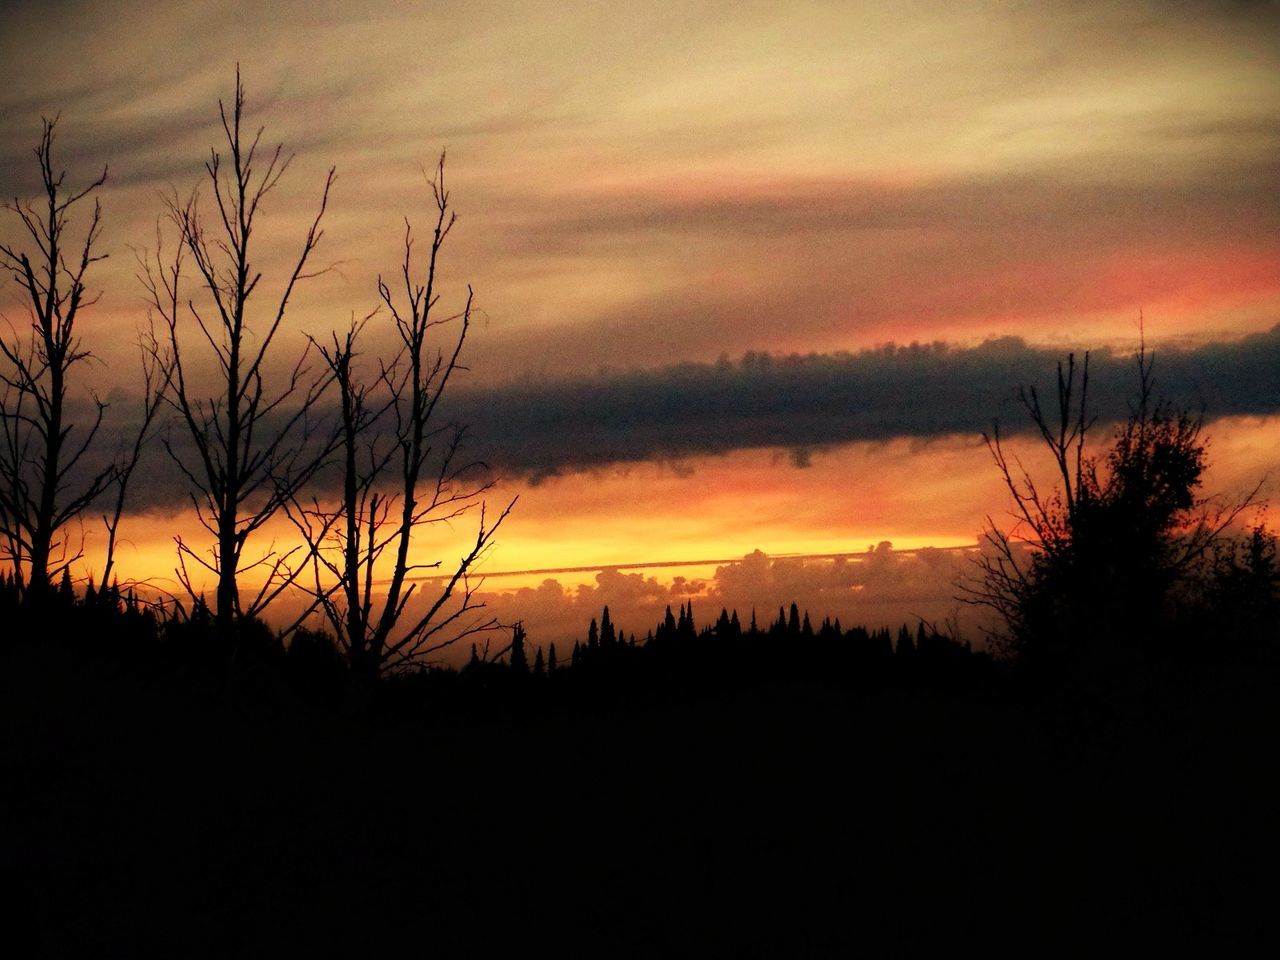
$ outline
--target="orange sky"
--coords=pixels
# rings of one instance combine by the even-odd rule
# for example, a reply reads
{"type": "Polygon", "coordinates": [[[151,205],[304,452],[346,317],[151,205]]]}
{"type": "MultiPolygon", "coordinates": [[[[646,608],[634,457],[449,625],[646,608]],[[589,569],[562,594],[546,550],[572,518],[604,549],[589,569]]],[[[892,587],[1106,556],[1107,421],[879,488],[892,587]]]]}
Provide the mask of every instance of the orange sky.
{"type": "MultiPolygon", "coordinates": [[[[109,163],[100,303],[83,319],[85,341],[101,359],[93,384],[123,410],[137,382],[133,331],[145,316],[131,249],[153,247],[159,191],[196,185],[237,60],[245,73],[251,119],[298,156],[265,212],[258,256],[269,289],[311,214],[328,166],[339,168],[319,260],[339,266],[301,291],[287,325],[280,366],[304,340],[371,309],[377,272],[396,269],[403,217],[425,221],[423,171],[446,146],[459,222],[445,254],[445,298],[473,284],[481,312],[468,351],[468,386],[553,383],[602,370],[657,369],[754,351],[823,353],[914,341],[971,345],[1004,334],[1060,349],[1133,344],[1140,309],[1156,347],[1233,339],[1280,323],[1280,43],[1280,10],[1268,3],[998,3],[941,8],[935,3],[738,3],[586,4],[222,3],[16,4],[0,47],[0,193],[27,195],[40,116],[61,111],[59,155],[76,180],[109,163]]],[[[534,485],[514,474],[501,489],[521,499],[488,564],[495,571],[767,555],[857,552],[883,540],[905,548],[973,543],[984,515],[1002,510],[1001,488],[976,435],[826,446],[798,469],[789,450],[753,449],[565,473],[534,485]]],[[[1215,482],[1234,490],[1275,467],[1275,422],[1238,417],[1212,424],[1215,482]]],[[[151,513],[130,518],[121,572],[136,578],[167,576],[174,536],[189,518],[151,513]]],[[[714,570],[652,570],[660,594],[675,576],[713,578],[714,570]]],[[[12,286],[0,289],[4,317],[22,323],[12,286]]],[[[538,584],[493,580],[499,592],[538,584]]],[[[561,577],[571,590],[593,576],[561,577]]]]}

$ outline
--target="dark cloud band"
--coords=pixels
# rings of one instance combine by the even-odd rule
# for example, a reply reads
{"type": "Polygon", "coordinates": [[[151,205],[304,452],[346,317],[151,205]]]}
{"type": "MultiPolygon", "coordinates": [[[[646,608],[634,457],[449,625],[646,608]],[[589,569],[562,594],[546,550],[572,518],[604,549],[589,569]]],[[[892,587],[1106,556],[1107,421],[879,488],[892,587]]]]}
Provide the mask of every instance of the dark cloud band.
{"type": "MultiPolygon", "coordinates": [[[[781,447],[793,450],[799,466],[810,450],[842,443],[972,433],[988,429],[995,419],[1011,433],[1028,427],[1015,396],[1021,384],[1051,389],[1060,351],[1032,347],[1012,337],[965,349],[940,344],[883,347],[858,353],[778,357],[749,353],[739,361],[683,365],[561,382],[519,384],[455,395],[451,413],[470,426],[480,451],[495,468],[536,478],[614,463],[680,459],[747,448],[781,447]]],[[[1280,412],[1280,329],[1234,341],[1154,353],[1157,388],[1166,398],[1212,417],[1280,412]]],[[[1135,380],[1134,357],[1106,349],[1090,355],[1090,386],[1092,407],[1104,420],[1124,417],[1135,380]]]]}
{"type": "MultiPolygon", "coordinates": [[[[781,356],[755,352],[740,359],[598,375],[587,379],[521,383],[453,391],[441,409],[442,418],[468,426],[468,453],[499,473],[535,482],[559,474],[648,461],[674,463],[746,449],[789,449],[794,466],[804,467],[814,451],[847,443],[978,434],[998,421],[1003,432],[1016,433],[1031,429],[1017,396],[1019,386],[1036,385],[1051,397],[1060,351],[1030,346],[1018,338],[1002,338],[969,349],[939,344],[883,347],[858,353],[781,356]]],[[[1268,332],[1188,349],[1154,351],[1157,392],[1170,401],[1208,417],[1280,414],[1280,328],[1268,332]]],[[[1100,350],[1090,354],[1090,406],[1103,422],[1125,417],[1136,380],[1135,358],[1120,351],[1100,350]]],[[[166,508],[188,503],[186,484],[167,454],[154,441],[130,498],[134,508],[166,508]]],[[[102,451],[123,447],[133,428],[127,423],[133,403],[121,393],[114,398],[104,426],[102,451]]],[[[159,429],[180,456],[190,443],[184,431],[176,423],[159,429]]],[[[313,436],[324,434],[323,414],[317,414],[313,436]]],[[[321,474],[319,484],[337,483],[321,474]]]]}

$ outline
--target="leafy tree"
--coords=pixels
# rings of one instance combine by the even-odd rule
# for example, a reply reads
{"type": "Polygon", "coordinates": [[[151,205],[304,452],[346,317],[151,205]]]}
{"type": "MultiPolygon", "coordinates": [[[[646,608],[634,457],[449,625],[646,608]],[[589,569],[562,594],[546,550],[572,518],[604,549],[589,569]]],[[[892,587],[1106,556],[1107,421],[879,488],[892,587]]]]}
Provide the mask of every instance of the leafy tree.
{"type": "Polygon", "coordinates": [[[1034,386],[1020,391],[1020,399],[1052,459],[1055,471],[1050,481],[1037,480],[1005,446],[997,428],[984,437],[1014,503],[1015,526],[1005,531],[988,518],[977,577],[961,585],[961,599],[993,609],[1004,623],[996,639],[1023,660],[1047,665],[1089,649],[1147,648],[1169,639],[1186,613],[1186,604],[1200,589],[1208,557],[1257,492],[1231,504],[1198,495],[1208,455],[1201,419],[1154,396],[1153,360],[1143,346],[1136,357],[1138,385],[1127,419],[1115,429],[1109,447],[1097,454],[1088,443],[1095,420],[1088,408],[1088,354],[1078,366],[1073,355],[1058,367],[1055,405],[1047,408],[1034,386]]]}

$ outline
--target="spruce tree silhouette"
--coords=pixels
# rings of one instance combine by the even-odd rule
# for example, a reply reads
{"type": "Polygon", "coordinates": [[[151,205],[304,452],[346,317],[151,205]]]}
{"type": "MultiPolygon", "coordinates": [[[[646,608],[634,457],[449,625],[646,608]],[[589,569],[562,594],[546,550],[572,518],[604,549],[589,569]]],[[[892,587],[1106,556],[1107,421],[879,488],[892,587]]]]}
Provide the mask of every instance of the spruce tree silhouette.
{"type": "Polygon", "coordinates": [[[608,606],[604,606],[601,619],[599,641],[601,646],[606,649],[611,649],[615,644],[617,639],[615,631],[615,625],[612,623],[608,606]]]}
{"type": "Polygon", "coordinates": [[[518,675],[523,675],[529,673],[529,665],[525,649],[526,633],[522,623],[516,623],[512,629],[512,637],[510,651],[510,665],[512,672],[518,675]]]}
{"type": "Polygon", "coordinates": [[[914,659],[916,648],[909,628],[905,623],[900,627],[895,648],[895,654],[899,661],[908,662],[914,659]]]}

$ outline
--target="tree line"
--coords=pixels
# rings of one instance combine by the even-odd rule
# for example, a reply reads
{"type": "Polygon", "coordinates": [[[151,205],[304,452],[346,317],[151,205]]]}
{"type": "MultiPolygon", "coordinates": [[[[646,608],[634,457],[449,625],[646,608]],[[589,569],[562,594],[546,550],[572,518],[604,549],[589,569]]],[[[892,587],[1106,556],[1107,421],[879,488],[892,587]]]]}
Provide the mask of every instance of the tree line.
{"type": "Polygon", "coordinates": [[[794,602],[765,624],[753,612],[745,625],[736,611],[721,610],[715,619],[700,625],[691,600],[641,634],[619,627],[607,606],[573,642],[534,644],[518,622],[494,646],[494,635],[472,646],[469,659],[459,668],[438,664],[385,677],[373,701],[331,631],[302,627],[285,642],[261,621],[242,622],[239,643],[232,649],[221,640],[214,611],[199,599],[184,616],[169,615],[117,584],[77,591],[66,573],[37,610],[25,601],[13,574],[0,575],[0,621],[15,625],[11,642],[45,644],[50,633],[74,653],[142,667],[176,685],[212,690],[264,690],[269,700],[284,696],[331,710],[377,704],[411,713],[495,719],[525,709],[607,705],[620,697],[641,701],[672,696],[698,699],[781,682],[816,683],[841,691],[870,691],[893,685],[953,686],[991,681],[997,671],[995,661],[930,624],[844,628],[838,619],[824,618],[817,625],[794,602]]]}

